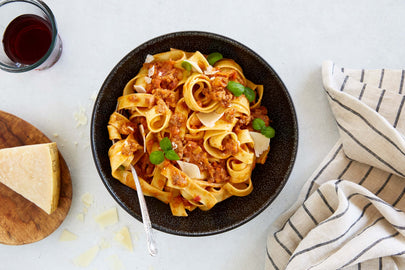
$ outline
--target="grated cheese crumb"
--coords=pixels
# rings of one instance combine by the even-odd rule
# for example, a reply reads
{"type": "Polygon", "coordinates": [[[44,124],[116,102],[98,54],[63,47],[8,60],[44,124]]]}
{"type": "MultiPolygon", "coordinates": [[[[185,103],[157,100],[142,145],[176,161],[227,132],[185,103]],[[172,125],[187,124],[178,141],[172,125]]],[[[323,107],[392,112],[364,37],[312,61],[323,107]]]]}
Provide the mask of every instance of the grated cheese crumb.
{"type": "Polygon", "coordinates": [[[150,77],[145,77],[145,82],[148,84],[150,84],[152,80],[150,77]]]}
{"type": "Polygon", "coordinates": [[[154,61],[154,56],[149,54],[148,54],[145,59],[145,63],[152,63],[150,62],[154,61]]]}
{"type": "Polygon", "coordinates": [[[212,75],[217,73],[218,72],[220,71],[218,70],[214,70],[212,66],[210,65],[209,65],[204,72],[205,75],[212,75]]]}
{"type": "Polygon", "coordinates": [[[93,203],[94,199],[92,195],[88,192],[86,192],[86,193],[82,195],[81,199],[83,203],[86,207],[90,207],[93,203]]]}
{"type": "Polygon", "coordinates": [[[155,66],[153,65],[148,71],[148,77],[152,77],[155,71],[155,66]]]}
{"type": "Polygon", "coordinates": [[[79,110],[74,113],[74,118],[76,121],[76,127],[83,126],[87,124],[87,117],[85,111],[85,110],[81,105],[79,109],[79,110]]]}
{"type": "Polygon", "coordinates": [[[103,238],[102,238],[99,243],[99,247],[103,250],[108,248],[111,247],[111,244],[108,242],[103,238]]]}
{"type": "Polygon", "coordinates": [[[79,221],[84,222],[84,214],[83,213],[79,213],[76,217],[79,221]]]}
{"type": "Polygon", "coordinates": [[[97,92],[93,92],[93,93],[90,97],[91,100],[95,101],[97,97],[97,92]]]}

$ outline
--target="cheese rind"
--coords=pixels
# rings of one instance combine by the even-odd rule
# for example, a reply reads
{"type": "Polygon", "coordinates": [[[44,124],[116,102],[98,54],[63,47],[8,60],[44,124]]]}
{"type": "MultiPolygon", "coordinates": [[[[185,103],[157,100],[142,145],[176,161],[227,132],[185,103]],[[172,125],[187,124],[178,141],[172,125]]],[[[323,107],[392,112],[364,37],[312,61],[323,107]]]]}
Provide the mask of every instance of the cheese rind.
{"type": "Polygon", "coordinates": [[[17,147],[0,149],[0,183],[2,183],[32,202],[49,214],[50,214],[57,208],[59,199],[60,187],[60,164],[58,151],[56,143],[50,143],[21,146],[17,147]]]}

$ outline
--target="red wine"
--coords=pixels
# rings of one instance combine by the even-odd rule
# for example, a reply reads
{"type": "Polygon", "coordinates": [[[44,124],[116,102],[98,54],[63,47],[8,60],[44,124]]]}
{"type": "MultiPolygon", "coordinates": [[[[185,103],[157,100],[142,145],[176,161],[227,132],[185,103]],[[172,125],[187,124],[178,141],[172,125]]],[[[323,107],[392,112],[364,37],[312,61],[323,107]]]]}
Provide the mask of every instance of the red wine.
{"type": "Polygon", "coordinates": [[[30,65],[35,63],[45,55],[51,45],[52,39],[52,33],[51,26],[48,21],[39,16],[30,14],[22,15],[14,19],[7,27],[4,33],[3,40],[4,51],[11,60],[23,64],[30,65]]]}

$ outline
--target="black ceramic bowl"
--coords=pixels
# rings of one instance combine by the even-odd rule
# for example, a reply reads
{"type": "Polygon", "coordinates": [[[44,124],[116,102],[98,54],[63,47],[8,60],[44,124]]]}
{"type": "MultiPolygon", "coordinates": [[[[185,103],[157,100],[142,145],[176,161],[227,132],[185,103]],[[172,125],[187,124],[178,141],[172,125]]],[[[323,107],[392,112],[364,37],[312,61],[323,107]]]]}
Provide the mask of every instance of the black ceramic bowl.
{"type": "Polygon", "coordinates": [[[136,192],[112,177],[108,155],[108,150],[112,143],[108,140],[107,124],[111,113],[115,110],[118,97],[122,95],[123,89],[127,82],[137,74],[143,63],[147,54],[154,54],[167,51],[171,48],[181,49],[187,51],[199,51],[205,54],[213,52],[220,52],[226,58],[234,59],[242,68],[246,77],[255,83],[264,85],[264,95],[262,104],[268,108],[269,116],[276,131],[276,135],[271,141],[271,149],[265,165],[258,164],[252,174],[254,191],[246,197],[232,197],[216,205],[209,211],[194,210],[186,217],[176,217],[172,216],[169,206],[154,198],[146,197],[150,217],[154,228],[169,233],[186,236],[199,236],[210,235],[230,230],[247,222],[264,210],[277,196],[285,184],[292,169],[297,150],[298,136],[297,122],[293,104],[286,88],[273,69],[258,55],[246,46],[226,37],[211,33],[190,31],[173,33],[161,36],[148,41],[136,48],[123,58],[110,72],[100,90],[94,106],[91,125],[91,143],[94,160],[102,181],[115,200],[130,214],[140,221],[142,220],[136,192]]]}

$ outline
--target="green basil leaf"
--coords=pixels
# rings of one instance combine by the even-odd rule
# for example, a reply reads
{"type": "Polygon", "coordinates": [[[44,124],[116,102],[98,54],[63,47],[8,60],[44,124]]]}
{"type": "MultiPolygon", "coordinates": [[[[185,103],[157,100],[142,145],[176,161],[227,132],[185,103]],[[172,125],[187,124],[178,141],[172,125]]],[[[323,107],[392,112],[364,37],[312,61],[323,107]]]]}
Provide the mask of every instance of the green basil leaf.
{"type": "Polygon", "coordinates": [[[261,130],[266,127],[265,124],[264,120],[263,120],[259,118],[255,118],[252,123],[253,130],[254,129],[258,131],[262,131],[261,130]]]}
{"type": "Polygon", "coordinates": [[[162,163],[164,160],[164,153],[161,151],[155,151],[151,153],[149,157],[151,163],[155,165],[162,163]]]}
{"type": "Polygon", "coordinates": [[[245,95],[249,102],[253,102],[255,99],[255,95],[256,97],[255,91],[248,87],[245,87],[244,91],[244,95],[245,95]]]}
{"type": "Polygon", "coordinates": [[[215,52],[213,53],[212,53],[207,56],[207,60],[212,67],[215,63],[223,58],[222,54],[218,53],[219,52],[215,52]]]}
{"type": "Polygon", "coordinates": [[[170,151],[165,152],[165,157],[170,160],[179,160],[180,158],[177,153],[173,150],[168,150],[170,151]]]}
{"type": "Polygon", "coordinates": [[[236,96],[238,97],[242,95],[244,93],[245,89],[245,87],[241,84],[234,81],[229,81],[227,85],[227,89],[231,92],[236,96]]]}
{"type": "Polygon", "coordinates": [[[190,71],[192,70],[192,67],[190,63],[186,61],[183,61],[181,64],[181,65],[185,70],[190,71]]]}
{"type": "Polygon", "coordinates": [[[160,145],[161,149],[165,152],[168,151],[172,149],[172,144],[169,138],[165,137],[160,141],[160,145]]]}
{"type": "Polygon", "coordinates": [[[275,136],[275,132],[274,128],[273,128],[269,126],[265,127],[261,130],[261,132],[262,134],[268,138],[273,138],[275,136]]]}

